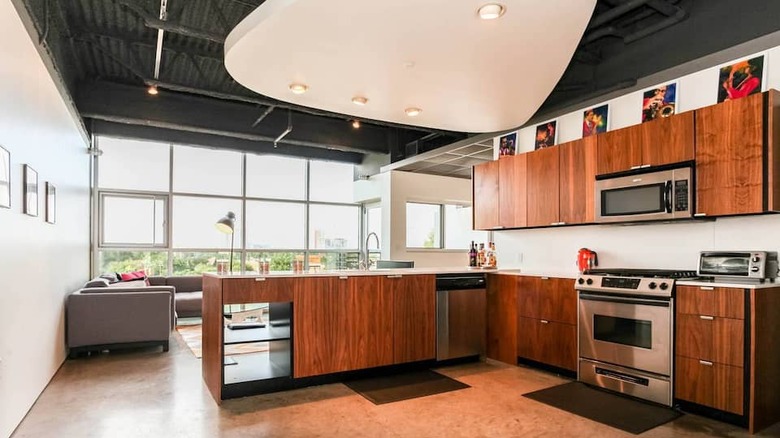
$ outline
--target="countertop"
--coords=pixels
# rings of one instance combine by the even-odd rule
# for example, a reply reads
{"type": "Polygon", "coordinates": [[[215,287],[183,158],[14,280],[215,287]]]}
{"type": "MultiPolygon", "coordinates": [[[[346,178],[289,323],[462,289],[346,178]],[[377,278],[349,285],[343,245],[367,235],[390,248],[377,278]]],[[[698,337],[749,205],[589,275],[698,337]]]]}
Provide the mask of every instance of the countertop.
{"type": "Polygon", "coordinates": [[[285,272],[273,272],[269,274],[230,274],[204,273],[204,276],[220,278],[268,278],[323,277],[356,276],[389,275],[413,275],[436,274],[456,274],[479,273],[489,273],[496,274],[564,278],[575,278],[576,274],[568,273],[564,275],[554,275],[550,273],[543,273],[530,271],[526,272],[519,269],[487,269],[464,267],[433,267],[431,268],[376,269],[370,270],[330,270],[311,272],[296,273],[284,271],[285,272]]]}
{"type": "Polygon", "coordinates": [[[780,283],[776,282],[767,282],[763,283],[753,282],[723,281],[692,280],[681,280],[676,282],[676,285],[683,286],[714,287],[734,288],[745,289],[757,289],[780,288],[780,283]]]}

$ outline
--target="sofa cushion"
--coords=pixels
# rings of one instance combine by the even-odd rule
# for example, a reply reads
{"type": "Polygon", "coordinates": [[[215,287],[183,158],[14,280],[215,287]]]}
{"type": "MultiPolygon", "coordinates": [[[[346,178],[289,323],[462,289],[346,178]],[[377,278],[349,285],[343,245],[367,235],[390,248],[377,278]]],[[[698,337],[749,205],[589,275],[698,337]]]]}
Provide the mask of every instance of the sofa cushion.
{"type": "Polygon", "coordinates": [[[176,293],[187,292],[191,292],[202,291],[202,276],[173,276],[168,278],[167,276],[166,285],[170,286],[174,286],[176,289],[176,293]]]}
{"type": "Polygon", "coordinates": [[[141,270],[140,271],[136,271],[127,273],[123,273],[119,275],[121,276],[121,281],[146,280],[146,275],[145,271],[141,270]]]}
{"type": "Polygon", "coordinates": [[[97,278],[101,278],[104,279],[108,281],[108,283],[114,283],[120,281],[120,279],[117,273],[106,273],[102,274],[97,278]]]}
{"type": "Polygon", "coordinates": [[[147,277],[147,281],[148,280],[150,285],[153,286],[166,286],[167,284],[167,278],[163,276],[151,276],[147,277]]]}
{"type": "Polygon", "coordinates": [[[116,283],[108,284],[108,287],[117,288],[132,288],[147,287],[146,279],[137,279],[139,280],[125,281],[116,283]]]}
{"type": "Polygon", "coordinates": [[[88,282],[83,286],[86,288],[107,287],[109,286],[109,282],[107,279],[100,277],[93,279],[88,282]]]}
{"type": "Polygon", "coordinates": [[[178,288],[175,297],[175,304],[176,312],[178,317],[202,317],[202,291],[188,292],[178,292],[178,288]]]}

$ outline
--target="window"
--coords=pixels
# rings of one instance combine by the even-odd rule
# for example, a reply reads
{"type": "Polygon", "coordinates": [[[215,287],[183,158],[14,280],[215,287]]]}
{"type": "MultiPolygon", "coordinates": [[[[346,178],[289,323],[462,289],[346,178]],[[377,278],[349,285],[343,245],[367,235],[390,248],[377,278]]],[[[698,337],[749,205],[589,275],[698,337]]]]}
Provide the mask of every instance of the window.
{"type": "Polygon", "coordinates": [[[169,191],[170,144],[105,137],[99,137],[98,146],[103,153],[99,160],[99,173],[98,184],[100,188],[114,189],[156,191],[169,191]]]}
{"type": "Polygon", "coordinates": [[[260,269],[259,263],[262,261],[269,261],[269,271],[273,272],[288,271],[292,271],[292,260],[298,260],[303,261],[305,257],[303,252],[248,252],[246,258],[246,272],[259,273],[260,269]]]}
{"type": "MultiPolygon", "coordinates": [[[[173,275],[199,275],[205,272],[217,272],[217,261],[224,262],[224,266],[228,265],[230,258],[230,252],[175,252],[173,258],[173,275]]],[[[233,272],[241,272],[240,253],[234,253],[233,258],[233,272]]]]}
{"type": "Polygon", "coordinates": [[[359,232],[360,228],[359,207],[354,206],[311,204],[309,212],[309,248],[314,249],[359,249],[359,232]]]}
{"type": "Polygon", "coordinates": [[[373,232],[378,236],[380,241],[379,246],[381,249],[382,229],[382,207],[378,205],[374,205],[366,206],[366,236],[373,232]]]}
{"type": "Polygon", "coordinates": [[[246,193],[248,197],[296,200],[304,200],[306,195],[306,160],[265,155],[247,155],[247,162],[246,193]]]}
{"type": "Polygon", "coordinates": [[[406,203],[406,246],[409,248],[441,248],[441,216],[442,206],[437,204],[406,203]]]}
{"type": "Polygon", "coordinates": [[[101,242],[102,246],[143,246],[150,247],[166,245],[165,230],[166,211],[165,213],[166,197],[151,195],[136,195],[110,194],[104,193],[100,198],[102,215],[101,242]]]}
{"type": "Polygon", "coordinates": [[[185,193],[242,196],[242,154],[237,152],[181,146],[174,146],[173,165],[173,192],[185,193]]]}
{"type": "Polygon", "coordinates": [[[149,276],[163,276],[167,274],[168,268],[168,255],[166,251],[159,251],[155,252],[147,251],[131,251],[109,250],[102,250],[99,254],[99,266],[100,272],[130,272],[142,270],[149,276]]]}
{"type": "Polygon", "coordinates": [[[241,231],[241,218],[242,202],[237,199],[211,198],[188,196],[174,196],[172,206],[173,212],[172,216],[173,224],[173,248],[200,249],[229,249],[231,245],[231,235],[222,233],[215,228],[216,221],[225,216],[229,210],[234,212],[237,217],[234,232],[234,248],[241,248],[242,244],[241,231]]]}
{"type": "Polygon", "coordinates": [[[407,206],[406,218],[407,242],[407,248],[423,248],[457,250],[468,250],[471,241],[480,242],[486,241],[487,235],[484,231],[472,231],[472,207],[468,206],[448,204],[426,204],[409,202],[407,206]]]}
{"type": "Polygon", "coordinates": [[[247,201],[246,206],[247,228],[247,249],[305,249],[305,204],[301,203],[268,202],[262,201],[247,201]]]}
{"type": "Polygon", "coordinates": [[[310,200],[315,201],[321,201],[347,203],[352,203],[354,198],[353,190],[354,172],[354,166],[349,164],[319,161],[310,161],[310,200]]]}

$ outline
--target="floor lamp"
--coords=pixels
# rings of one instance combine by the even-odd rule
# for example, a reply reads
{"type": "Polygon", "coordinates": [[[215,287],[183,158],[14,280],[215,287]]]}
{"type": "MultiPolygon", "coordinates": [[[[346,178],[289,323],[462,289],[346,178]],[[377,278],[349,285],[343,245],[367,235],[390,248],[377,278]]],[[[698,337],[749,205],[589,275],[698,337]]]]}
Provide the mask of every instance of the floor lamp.
{"type": "Polygon", "coordinates": [[[232,263],[233,259],[234,239],[234,230],[235,226],[236,216],[232,211],[228,211],[227,214],[216,222],[215,227],[221,232],[231,235],[230,259],[229,262],[229,271],[232,275],[233,271],[232,263]]]}

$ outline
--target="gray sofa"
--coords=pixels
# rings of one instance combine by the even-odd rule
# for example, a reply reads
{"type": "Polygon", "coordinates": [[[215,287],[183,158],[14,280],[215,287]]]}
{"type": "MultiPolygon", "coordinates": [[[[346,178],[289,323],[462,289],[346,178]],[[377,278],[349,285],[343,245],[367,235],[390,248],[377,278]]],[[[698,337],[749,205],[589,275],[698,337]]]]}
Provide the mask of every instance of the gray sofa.
{"type": "Polygon", "coordinates": [[[171,286],[175,288],[175,311],[177,316],[181,318],[198,317],[202,317],[202,285],[203,283],[202,276],[173,276],[169,277],[148,277],[151,286],[171,286]]]}

